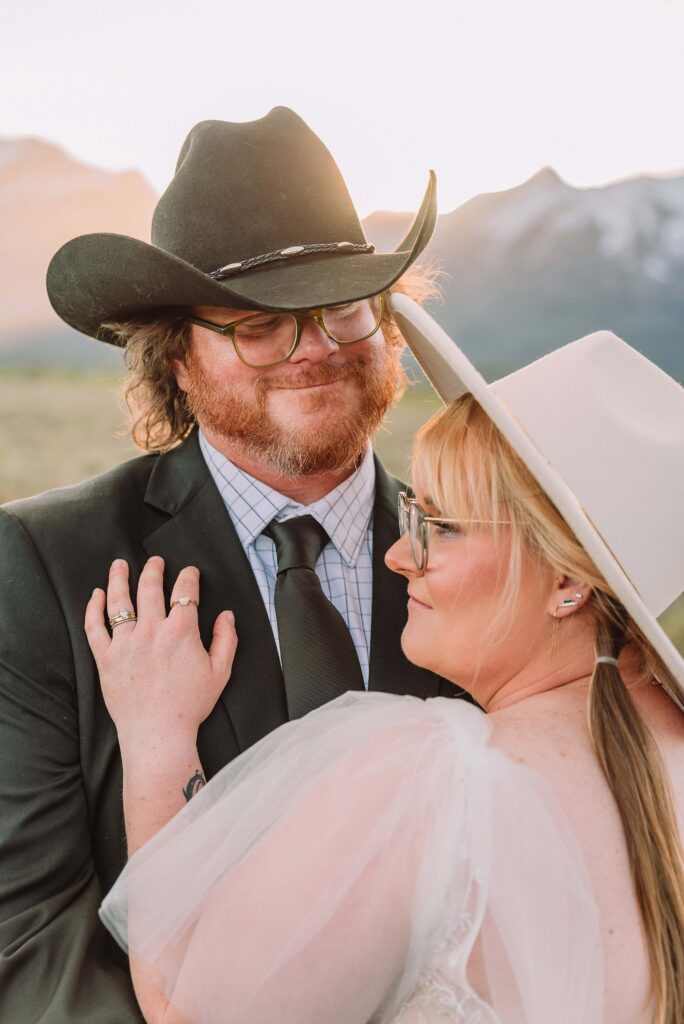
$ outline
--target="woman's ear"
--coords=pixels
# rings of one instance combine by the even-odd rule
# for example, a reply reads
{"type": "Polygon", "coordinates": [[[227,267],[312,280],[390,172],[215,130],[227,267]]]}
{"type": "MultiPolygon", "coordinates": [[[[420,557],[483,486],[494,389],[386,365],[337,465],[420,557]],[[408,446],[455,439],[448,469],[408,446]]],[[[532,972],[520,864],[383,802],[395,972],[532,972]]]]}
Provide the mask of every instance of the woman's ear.
{"type": "Polygon", "coordinates": [[[586,604],[592,593],[592,587],[586,583],[563,576],[556,576],[547,606],[547,612],[551,617],[556,619],[566,617],[574,613],[586,604]]]}

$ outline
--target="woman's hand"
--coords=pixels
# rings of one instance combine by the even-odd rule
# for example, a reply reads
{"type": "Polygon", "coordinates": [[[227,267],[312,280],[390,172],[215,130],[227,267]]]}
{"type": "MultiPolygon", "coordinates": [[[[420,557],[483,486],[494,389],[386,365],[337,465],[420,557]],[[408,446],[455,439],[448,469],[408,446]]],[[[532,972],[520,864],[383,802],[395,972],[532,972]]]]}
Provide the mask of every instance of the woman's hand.
{"type": "Polygon", "coordinates": [[[167,616],[163,591],[163,558],[153,557],[148,560],[140,577],[137,594],[137,621],[120,623],[113,628],[111,638],[104,622],[105,603],[108,617],[113,619],[122,609],[133,610],[128,581],[128,564],[122,560],[115,561],[111,567],[107,593],[100,589],[94,591],[86,609],[85,631],[98,668],[104,700],[117,729],[121,746],[133,743],[156,746],[173,741],[180,744],[195,743],[198,727],[210,713],[229,678],[237,643],[233,612],[223,611],[217,618],[209,651],[204,648],[198,631],[199,570],[193,567],[184,568],[177,578],[171,597],[171,610],[167,616]],[[189,603],[177,604],[181,598],[190,598],[189,603]]]}

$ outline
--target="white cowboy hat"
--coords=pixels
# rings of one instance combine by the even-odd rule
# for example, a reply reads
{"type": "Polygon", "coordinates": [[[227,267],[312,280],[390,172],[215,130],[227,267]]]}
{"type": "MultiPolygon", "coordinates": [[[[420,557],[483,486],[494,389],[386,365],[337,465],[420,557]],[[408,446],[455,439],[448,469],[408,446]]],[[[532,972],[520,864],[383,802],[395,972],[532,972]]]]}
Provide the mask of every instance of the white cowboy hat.
{"type": "Polygon", "coordinates": [[[404,295],[393,295],[390,304],[400,330],[439,396],[447,403],[469,391],[531,471],[670,672],[677,691],[670,694],[684,711],[684,660],[656,619],[683,592],[684,582],[684,389],[655,365],[609,331],[600,331],[573,342],[489,385],[454,342],[424,310],[404,295]]]}

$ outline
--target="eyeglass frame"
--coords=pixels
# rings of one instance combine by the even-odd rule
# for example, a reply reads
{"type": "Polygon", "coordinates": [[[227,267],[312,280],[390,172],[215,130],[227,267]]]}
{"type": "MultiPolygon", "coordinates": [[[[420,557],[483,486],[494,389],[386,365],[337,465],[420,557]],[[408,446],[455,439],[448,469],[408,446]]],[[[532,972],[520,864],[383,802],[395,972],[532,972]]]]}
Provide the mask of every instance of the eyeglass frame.
{"type": "MultiPolygon", "coordinates": [[[[324,310],[338,308],[351,303],[341,303],[336,306],[318,307],[303,311],[277,310],[257,310],[248,316],[242,317],[225,325],[219,325],[201,318],[190,316],[183,317],[183,322],[195,324],[213,331],[224,337],[230,337],[237,356],[243,364],[255,369],[265,369],[289,360],[296,350],[301,340],[304,323],[307,319],[314,319],[326,336],[337,345],[345,345],[356,344],[369,338],[380,328],[384,316],[389,290],[364,298],[371,299],[380,296],[380,305],[378,313],[378,322],[372,331],[352,341],[340,341],[329,332],[323,320],[324,310]],[[290,350],[287,355],[273,362],[257,365],[250,363],[241,355],[235,336],[235,331],[241,323],[268,312],[291,315],[296,323],[295,337],[290,350]]],[[[365,301],[363,299],[353,301],[365,301]]]]}
{"type": "Polygon", "coordinates": [[[398,496],[398,513],[400,537],[409,535],[409,547],[417,572],[424,573],[427,567],[429,554],[429,523],[479,524],[490,525],[510,525],[512,520],[490,520],[457,518],[438,516],[428,516],[416,498],[411,497],[404,491],[399,491],[398,496]],[[411,505],[415,507],[420,517],[419,519],[422,554],[420,565],[410,540],[409,519],[411,505]],[[406,527],[402,526],[406,515],[406,527]]]}

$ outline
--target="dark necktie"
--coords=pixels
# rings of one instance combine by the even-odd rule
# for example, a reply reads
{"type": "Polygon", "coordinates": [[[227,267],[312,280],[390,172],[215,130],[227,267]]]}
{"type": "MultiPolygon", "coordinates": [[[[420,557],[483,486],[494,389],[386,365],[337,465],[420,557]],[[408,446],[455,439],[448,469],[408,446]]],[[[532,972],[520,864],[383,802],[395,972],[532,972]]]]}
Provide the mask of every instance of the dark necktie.
{"type": "Polygon", "coordinates": [[[352,638],[343,617],[326,597],[314,568],[316,561],[329,538],[325,530],[310,516],[301,516],[278,523],[274,521],[262,532],[274,540],[278,562],[278,572],[275,589],[275,607],[285,688],[290,719],[298,718],[347,691],[364,689],[361,670],[352,638]]]}

